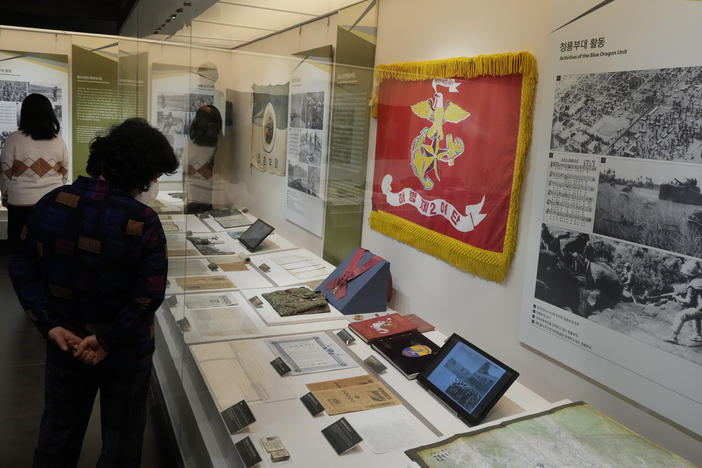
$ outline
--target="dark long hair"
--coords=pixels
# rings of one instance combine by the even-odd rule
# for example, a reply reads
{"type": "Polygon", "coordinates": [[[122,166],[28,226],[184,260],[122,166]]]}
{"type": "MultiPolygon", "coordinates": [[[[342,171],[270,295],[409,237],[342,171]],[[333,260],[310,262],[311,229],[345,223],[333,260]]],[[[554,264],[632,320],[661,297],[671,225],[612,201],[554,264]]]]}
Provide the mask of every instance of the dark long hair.
{"type": "Polygon", "coordinates": [[[107,136],[98,136],[90,143],[90,153],[87,165],[87,173],[93,177],[102,176],[111,183],[128,192],[138,189],[142,191],[148,190],[152,180],[164,174],[173,174],[180,165],[171,146],[165,136],[143,119],[137,118],[131,118],[112,128],[107,136]]]}
{"type": "Polygon", "coordinates": [[[222,125],[222,119],[221,114],[215,106],[211,105],[203,105],[197,111],[190,128],[190,138],[196,145],[213,147],[217,145],[218,138],[220,134],[222,125]]]}
{"type": "Polygon", "coordinates": [[[19,130],[26,135],[35,140],[49,140],[54,138],[60,133],[60,124],[55,115],[51,102],[44,95],[34,93],[28,95],[23,101],[20,114],[20,119],[19,130]]]}

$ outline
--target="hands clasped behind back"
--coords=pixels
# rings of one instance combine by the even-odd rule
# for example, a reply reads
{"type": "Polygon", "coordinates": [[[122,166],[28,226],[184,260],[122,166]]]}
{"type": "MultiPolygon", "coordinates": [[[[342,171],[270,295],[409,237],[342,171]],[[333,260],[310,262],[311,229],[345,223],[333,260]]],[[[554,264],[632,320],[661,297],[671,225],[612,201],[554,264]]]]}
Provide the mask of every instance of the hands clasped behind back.
{"type": "Polygon", "coordinates": [[[87,365],[96,365],[105,358],[107,352],[97,339],[96,335],[90,335],[82,338],[70,331],[62,327],[58,326],[53,328],[48,332],[48,336],[51,342],[57,346],[63,351],[70,351],[74,358],[87,365]]]}

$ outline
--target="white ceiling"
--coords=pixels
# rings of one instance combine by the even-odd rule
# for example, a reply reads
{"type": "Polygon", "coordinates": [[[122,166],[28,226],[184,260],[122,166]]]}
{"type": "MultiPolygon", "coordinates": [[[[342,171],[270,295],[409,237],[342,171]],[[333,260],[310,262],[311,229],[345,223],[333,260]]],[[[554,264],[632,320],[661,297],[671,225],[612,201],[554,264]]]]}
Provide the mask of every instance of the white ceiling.
{"type": "Polygon", "coordinates": [[[190,22],[191,26],[185,26],[174,34],[153,34],[148,38],[170,42],[188,43],[192,45],[230,49],[294,26],[334,12],[342,8],[358,3],[358,0],[220,0],[190,22]]]}

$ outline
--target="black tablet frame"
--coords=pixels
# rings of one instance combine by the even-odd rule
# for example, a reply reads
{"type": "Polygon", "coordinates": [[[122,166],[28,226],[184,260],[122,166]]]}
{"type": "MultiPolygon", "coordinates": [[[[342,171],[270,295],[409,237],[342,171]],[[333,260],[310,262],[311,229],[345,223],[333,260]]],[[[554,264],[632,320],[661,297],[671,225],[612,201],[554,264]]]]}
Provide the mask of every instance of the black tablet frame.
{"type": "Polygon", "coordinates": [[[454,333],[441,348],[434,360],[417,377],[417,381],[424,387],[453,410],[461,420],[469,426],[474,426],[480,423],[517,378],[519,373],[466,340],[462,337],[454,333]],[[504,371],[504,375],[500,378],[473,411],[469,412],[432,383],[429,378],[433,371],[442,364],[448,355],[458,343],[464,344],[504,371]]]}
{"type": "Polygon", "coordinates": [[[237,240],[248,250],[252,252],[274,231],[274,227],[265,222],[258,218],[248,229],[241,234],[237,240]],[[264,224],[265,227],[269,228],[269,232],[264,236],[254,245],[252,245],[242,240],[246,233],[252,230],[256,227],[264,224]]]}

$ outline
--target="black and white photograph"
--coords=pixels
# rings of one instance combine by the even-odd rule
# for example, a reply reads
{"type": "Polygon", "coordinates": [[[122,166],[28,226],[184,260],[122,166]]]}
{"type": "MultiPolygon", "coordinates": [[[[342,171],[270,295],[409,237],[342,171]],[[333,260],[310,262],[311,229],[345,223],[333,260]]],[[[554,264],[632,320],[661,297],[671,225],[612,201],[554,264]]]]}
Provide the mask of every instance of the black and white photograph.
{"type": "Polygon", "coordinates": [[[321,180],[320,171],[320,167],[309,165],[308,168],[308,181],[307,186],[310,194],[314,196],[318,197],[320,193],[319,189],[321,180]]]}
{"type": "Polygon", "coordinates": [[[165,134],[181,134],[185,133],[186,123],[186,112],[170,111],[158,111],[157,113],[156,125],[159,130],[165,134]]]}
{"type": "Polygon", "coordinates": [[[306,128],[310,129],[319,130],[323,130],[324,104],[324,92],[310,92],[305,94],[306,100],[305,104],[306,110],[306,116],[305,120],[306,124],[306,128]]]}
{"type": "Polygon", "coordinates": [[[303,120],[303,111],[305,99],[305,93],[297,93],[295,94],[291,94],[290,99],[290,109],[289,126],[293,128],[305,128],[305,123],[303,120]]]}
{"type": "Polygon", "coordinates": [[[158,109],[165,111],[186,111],[186,104],[185,106],[186,99],[186,95],[181,93],[160,93],[157,97],[157,103],[158,109]]]}
{"type": "Polygon", "coordinates": [[[11,102],[22,102],[28,94],[28,82],[22,81],[0,80],[0,101],[11,102]]]}
{"type": "Polygon", "coordinates": [[[606,158],[600,170],[593,231],[596,233],[694,257],[702,257],[702,196],[699,185],[702,181],[702,167],[691,164],[675,164],[656,161],[646,161],[617,158],[606,158]]]}
{"type": "Polygon", "coordinates": [[[322,143],[322,132],[315,130],[301,130],[300,133],[299,160],[301,162],[319,167],[321,165],[322,143]]]}
{"type": "Polygon", "coordinates": [[[702,263],[698,259],[672,254],[641,246],[542,224],[535,293],[536,298],[618,332],[698,364],[702,364],[702,338],[699,320],[702,316],[698,308],[702,303],[702,263]]]}
{"type": "Polygon", "coordinates": [[[489,361],[483,356],[463,344],[459,344],[452,349],[441,364],[433,370],[427,379],[469,412],[473,411],[500,378],[504,375],[505,371],[489,361]]]}
{"type": "Polygon", "coordinates": [[[0,148],[2,148],[3,147],[6,140],[14,131],[12,130],[4,130],[0,131],[0,148]]]}
{"type": "Polygon", "coordinates": [[[32,94],[34,93],[43,95],[47,98],[53,103],[62,102],[62,89],[58,85],[48,84],[40,84],[29,82],[28,85],[28,94],[32,94]]]}
{"type": "Polygon", "coordinates": [[[289,160],[288,163],[288,186],[303,193],[312,194],[309,185],[309,177],[307,165],[296,164],[289,160]]]}
{"type": "MultiPolygon", "coordinates": [[[[60,123],[62,121],[63,113],[62,115],[62,110],[63,108],[61,104],[55,104],[53,107],[55,114],[60,123]]],[[[18,122],[18,127],[19,125],[19,120],[18,122]]]]}
{"type": "Polygon", "coordinates": [[[214,96],[210,94],[204,94],[192,93],[188,95],[189,101],[189,112],[195,113],[201,107],[205,105],[214,105],[214,96]]]}
{"type": "Polygon", "coordinates": [[[702,67],[686,67],[557,76],[551,142],[551,149],[580,153],[648,159],[702,163],[702,67]]]}
{"type": "Polygon", "coordinates": [[[323,130],[324,104],[324,92],[321,91],[317,92],[312,92],[296,94],[291,94],[290,127],[297,128],[304,128],[318,130],[323,130]]]}

